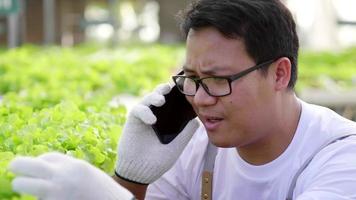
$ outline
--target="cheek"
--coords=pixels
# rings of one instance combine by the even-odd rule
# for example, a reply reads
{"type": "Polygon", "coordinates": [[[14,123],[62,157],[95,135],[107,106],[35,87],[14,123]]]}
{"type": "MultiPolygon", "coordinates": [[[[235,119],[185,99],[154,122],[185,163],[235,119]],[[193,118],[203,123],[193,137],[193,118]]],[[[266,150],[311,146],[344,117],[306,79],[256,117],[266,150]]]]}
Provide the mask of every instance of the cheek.
{"type": "Polygon", "coordinates": [[[231,108],[233,108],[234,104],[232,100],[231,99],[228,103],[228,106],[231,108]]]}
{"type": "Polygon", "coordinates": [[[235,86],[232,93],[230,98],[226,101],[224,106],[228,116],[232,119],[237,120],[240,122],[245,122],[245,120],[247,120],[251,119],[255,115],[256,109],[256,104],[259,104],[259,96],[257,91],[256,93],[256,88],[250,85],[246,84],[240,84],[235,86]]]}
{"type": "Polygon", "coordinates": [[[220,99],[219,104],[220,111],[225,114],[226,119],[232,119],[236,118],[236,113],[240,113],[243,106],[242,107],[239,101],[239,98],[235,98],[234,96],[228,96],[224,98],[229,98],[227,99],[220,99]]]}
{"type": "Polygon", "coordinates": [[[264,91],[262,84],[261,78],[253,76],[249,76],[239,82],[236,83],[233,88],[233,94],[231,102],[233,106],[234,105],[237,106],[242,109],[244,108],[246,109],[255,106],[260,100],[261,102],[261,95],[264,91]]]}
{"type": "Polygon", "coordinates": [[[253,94],[251,88],[241,87],[238,87],[234,88],[232,93],[229,99],[226,103],[227,105],[231,106],[231,109],[238,108],[240,109],[245,107],[250,103],[253,98],[253,94]]]}
{"type": "Polygon", "coordinates": [[[238,112],[239,109],[237,105],[235,105],[234,101],[230,99],[230,100],[225,103],[224,108],[225,106],[224,112],[225,110],[225,115],[229,116],[227,117],[230,118],[235,118],[233,117],[235,112],[238,112]]]}

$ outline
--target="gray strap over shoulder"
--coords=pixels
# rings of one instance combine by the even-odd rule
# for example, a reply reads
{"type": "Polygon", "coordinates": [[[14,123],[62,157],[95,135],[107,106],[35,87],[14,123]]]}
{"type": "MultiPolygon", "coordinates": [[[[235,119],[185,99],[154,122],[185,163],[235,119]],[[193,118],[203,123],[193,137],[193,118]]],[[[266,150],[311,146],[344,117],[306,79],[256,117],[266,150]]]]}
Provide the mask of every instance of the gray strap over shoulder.
{"type": "Polygon", "coordinates": [[[209,141],[207,148],[206,154],[205,157],[204,170],[208,171],[213,172],[214,169],[215,159],[217,152],[217,147],[214,145],[209,141]]]}
{"type": "Polygon", "coordinates": [[[213,180],[213,173],[216,155],[217,153],[217,147],[211,143],[209,141],[205,155],[205,159],[202,177],[201,184],[201,200],[212,200],[212,196],[213,186],[212,188],[213,180]]]}
{"type": "Polygon", "coordinates": [[[297,181],[300,175],[308,166],[315,156],[317,154],[323,149],[327,146],[339,140],[341,140],[352,135],[356,135],[356,133],[343,133],[345,134],[338,135],[330,138],[313,153],[311,155],[304,163],[299,169],[296,173],[293,178],[290,186],[288,192],[286,200],[292,200],[293,198],[293,194],[296,184],[297,181]]]}

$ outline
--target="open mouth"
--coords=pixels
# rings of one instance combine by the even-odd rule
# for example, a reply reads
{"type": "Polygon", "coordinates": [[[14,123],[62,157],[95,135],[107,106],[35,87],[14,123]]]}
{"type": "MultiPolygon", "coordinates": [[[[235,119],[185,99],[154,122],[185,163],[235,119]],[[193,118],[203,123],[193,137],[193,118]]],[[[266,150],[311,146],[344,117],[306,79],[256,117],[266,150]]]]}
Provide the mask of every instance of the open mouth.
{"type": "Polygon", "coordinates": [[[201,118],[203,123],[205,127],[208,131],[213,131],[217,129],[219,127],[223,120],[223,118],[217,117],[208,116],[204,116],[201,118]]]}

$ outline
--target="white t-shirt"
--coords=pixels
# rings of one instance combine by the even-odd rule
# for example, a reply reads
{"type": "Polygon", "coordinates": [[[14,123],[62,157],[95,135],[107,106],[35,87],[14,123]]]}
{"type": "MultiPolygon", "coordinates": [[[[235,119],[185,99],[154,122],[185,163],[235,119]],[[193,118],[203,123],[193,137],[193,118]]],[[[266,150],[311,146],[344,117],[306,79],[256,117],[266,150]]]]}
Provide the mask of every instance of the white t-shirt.
{"type": "MultiPolygon", "coordinates": [[[[343,118],[327,108],[309,104],[302,102],[302,111],[297,130],[291,143],[285,151],[276,159],[264,165],[255,166],[246,162],[240,157],[235,148],[218,148],[214,169],[213,184],[213,200],[285,200],[293,177],[303,163],[331,137],[335,137],[335,134],[352,133],[356,134],[356,123],[343,118]]],[[[294,192],[293,199],[300,200],[344,200],[356,199],[356,136],[350,136],[332,143],[318,152],[308,166],[299,177],[294,192]]],[[[146,199],[151,200],[165,199],[184,200],[200,200],[201,186],[201,177],[204,161],[204,155],[208,142],[207,133],[202,125],[197,131],[174,166],[158,180],[150,185],[147,192],[146,199]]]]}

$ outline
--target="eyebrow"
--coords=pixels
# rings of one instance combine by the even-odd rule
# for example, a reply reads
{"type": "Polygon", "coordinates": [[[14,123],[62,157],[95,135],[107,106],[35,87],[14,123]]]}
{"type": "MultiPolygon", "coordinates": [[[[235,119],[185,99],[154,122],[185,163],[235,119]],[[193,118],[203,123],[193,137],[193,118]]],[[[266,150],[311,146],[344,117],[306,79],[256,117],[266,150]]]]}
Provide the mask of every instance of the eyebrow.
{"type": "MultiPolygon", "coordinates": [[[[217,68],[215,67],[212,68],[214,69],[210,69],[201,71],[202,74],[211,75],[217,75],[217,68]]],[[[193,70],[188,68],[188,67],[184,65],[183,67],[183,71],[189,73],[195,73],[197,72],[193,70]]]]}

